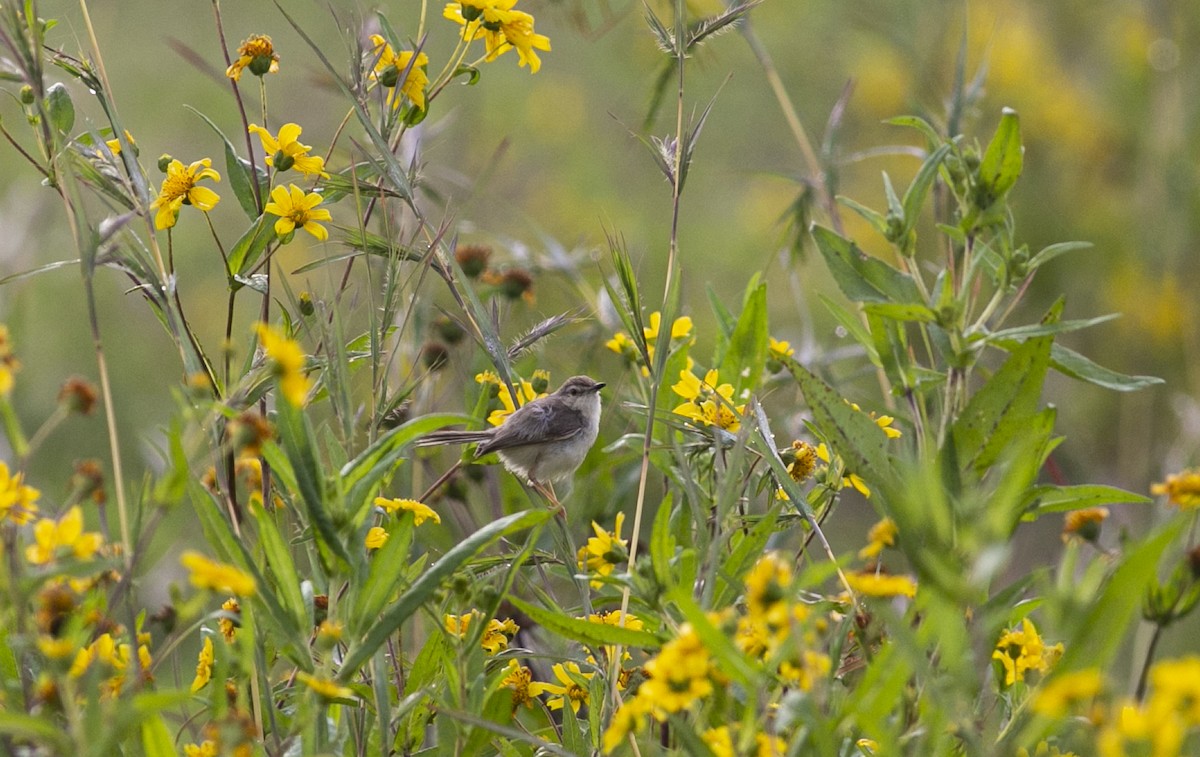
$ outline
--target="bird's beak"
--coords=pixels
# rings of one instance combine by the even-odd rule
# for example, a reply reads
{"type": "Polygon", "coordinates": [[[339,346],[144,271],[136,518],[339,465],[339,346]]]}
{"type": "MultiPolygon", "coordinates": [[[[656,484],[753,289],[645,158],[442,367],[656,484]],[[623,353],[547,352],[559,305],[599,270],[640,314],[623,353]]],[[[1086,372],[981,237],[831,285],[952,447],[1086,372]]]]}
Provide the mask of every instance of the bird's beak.
{"type": "Polygon", "coordinates": [[[606,383],[600,382],[601,383],[597,383],[593,389],[594,392],[598,392],[606,386],[606,383]]]}

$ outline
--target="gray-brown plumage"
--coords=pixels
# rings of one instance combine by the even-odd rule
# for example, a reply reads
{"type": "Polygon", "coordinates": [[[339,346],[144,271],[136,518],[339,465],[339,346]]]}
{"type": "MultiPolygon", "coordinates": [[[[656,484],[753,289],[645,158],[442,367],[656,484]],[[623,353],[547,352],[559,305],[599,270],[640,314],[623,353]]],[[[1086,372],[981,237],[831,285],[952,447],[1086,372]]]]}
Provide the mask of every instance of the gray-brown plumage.
{"type": "Polygon", "coordinates": [[[532,401],[516,410],[497,428],[478,431],[437,431],[418,440],[417,446],[469,443],[478,442],[475,458],[496,451],[507,469],[533,485],[538,485],[569,478],[580,465],[597,437],[601,405],[599,392],[605,385],[586,376],[575,376],[568,379],[552,394],[532,401]]]}

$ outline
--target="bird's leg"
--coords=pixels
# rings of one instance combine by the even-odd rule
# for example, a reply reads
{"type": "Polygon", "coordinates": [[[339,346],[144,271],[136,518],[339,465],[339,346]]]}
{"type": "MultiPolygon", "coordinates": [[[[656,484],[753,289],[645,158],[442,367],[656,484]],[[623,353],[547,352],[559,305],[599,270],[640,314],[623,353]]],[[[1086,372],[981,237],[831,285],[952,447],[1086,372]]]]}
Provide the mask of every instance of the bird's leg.
{"type": "Polygon", "coordinates": [[[552,509],[558,513],[561,517],[565,517],[565,510],[555,494],[552,483],[548,482],[544,483],[538,482],[532,482],[533,488],[551,503],[552,509]]]}

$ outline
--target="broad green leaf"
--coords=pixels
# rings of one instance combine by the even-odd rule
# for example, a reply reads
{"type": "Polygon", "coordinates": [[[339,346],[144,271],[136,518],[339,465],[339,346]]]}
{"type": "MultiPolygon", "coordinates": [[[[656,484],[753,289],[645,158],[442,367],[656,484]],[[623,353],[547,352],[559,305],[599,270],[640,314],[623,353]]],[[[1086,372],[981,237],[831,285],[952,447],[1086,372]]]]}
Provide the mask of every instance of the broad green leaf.
{"type": "Polygon", "coordinates": [[[1061,373],[1070,377],[1112,390],[1125,392],[1139,390],[1147,387],[1164,383],[1163,379],[1151,376],[1122,374],[1097,364],[1081,354],[1058,344],[1054,344],[1051,349],[1051,365],[1061,373]]]}
{"type": "Polygon", "coordinates": [[[338,675],[338,681],[343,682],[350,680],[358,670],[390,636],[438,590],[463,564],[503,537],[515,532],[541,525],[552,515],[547,510],[531,510],[510,515],[490,523],[464,539],[437,561],[412,584],[404,594],[381,615],[362,640],[350,647],[338,675]]]}
{"type": "Polygon", "coordinates": [[[1151,498],[1115,487],[1100,485],[1082,485],[1066,486],[1042,485],[1031,490],[1026,497],[1026,506],[1028,511],[1024,519],[1033,520],[1045,514],[1069,511],[1108,504],[1121,503],[1152,503],[1151,498]]]}
{"type": "Polygon", "coordinates": [[[1010,108],[1004,108],[1000,123],[980,162],[979,173],[980,188],[986,194],[979,198],[979,205],[982,210],[1005,196],[1017,180],[1022,170],[1023,156],[1018,114],[1010,108]]]}
{"type": "Polygon", "coordinates": [[[879,358],[873,339],[858,317],[824,294],[817,294],[820,300],[834,318],[854,339],[861,346],[866,350],[868,357],[873,364],[879,366],[879,358]]]}
{"type": "Polygon", "coordinates": [[[630,648],[655,649],[662,644],[655,635],[647,632],[570,617],[561,610],[552,610],[525,601],[515,596],[511,596],[507,599],[519,610],[525,613],[542,627],[564,638],[595,647],[606,645],[619,645],[630,648]]]}
{"type": "MultiPolygon", "coordinates": [[[[1034,415],[1040,398],[1045,375],[1049,365],[1052,336],[1043,336],[1031,339],[1013,350],[1007,361],[971,398],[967,406],[956,420],[952,429],[952,436],[958,460],[963,467],[973,466],[981,472],[980,460],[986,448],[996,451],[996,437],[1019,433],[1020,427],[1034,415]]],[[[1061,311],[1061,300],[1043,322],[1053,322],[1061,311]]]]}
{"type": "MultiPolygon", "coordinates": [[[[260,206],[256,201],[254,194],[256,185],[260,194],[260,199],[265,196],[269,185],[266,173],[248,161],[239,157],[232,143],[219,127],[208,116],[196,109],[189,106],[185,106],[203,120],[220,138],[224,145],[226,174],[240,206],[252,221],[260,215],[260,206]],[[257,173],[257,186],[254,180],[257,173]]],[[[232,273],[243,272],[231,264],[232,273]]]]}
{"type": "Polygon", "coordinates": [[[143,720],[141,728],[142,744],[146,757],[175,757],[178,753],[175,748],[172,735],[165,721],[160,713],[155,713],[143,720]]]}
{"type": "Polygon", "coordinates": [[[265,213],[252,223],[236,242],[230,250],[228,261],[228,273],[231,278],[244,277],[253,267],[270,242],[275,239],[274,223],[277,219],[275,215],[265,213]]]}
{"type": "Polygon", "coordinates": [[[866,255],[852,242],[821,226],[813,226],[812,235],[828,266],[835,281],[849,299],[859,302],[900,303],[917,303],[921,301],[919,291],[911,277],[879,259],[866,255]]]}
{"type": "Polygon", "coordinates": [[[285,609],[294,620],[297,632],[305,627],[307,613],[300,586],[301,580],[287,544],[280,534],[272,515],[261,506],[251,504],[249,508],[258,526],[259,543],[263,548],[267,563],[275,577],[277,589],[285,609]]]}
{"type": "Polygon", "coordinates": [[[742,390],[756,388],[764,368],[767,355],[768,336],[766,284],[758,282],[758,275],[753,275],[746,291],[742,309],[720,368],[721,381],[733,383],[735,391],[734,398],[739,398],[742,390]]]}
{"type": "Polygon", "coordinates": [[[827,437],[833,451],[844,459],[849,470],[879,481],[889,476],[892,468],[887,448],[888,438],[881,428],[865,413],[854,409],[835,390],[795,361],[788,359],[785,363],[799,385],[813,413],[814,423],[827,437]]]}
{"type": "Polygon", "coordinates": [[[938,318],[937,314],[925,305],[913,304],[869,303],[862,307],[868,313],[897,321],[923,322],[928,323],[936,322],[938,318]]]}
{"type": "Polygon", "coordinates": [[[66,86],[61,81],[51,85],[47,91],[44,105],[49,120],[49,124],[62,134],[69,134],[75,123],[75,109],[66,86]]]}

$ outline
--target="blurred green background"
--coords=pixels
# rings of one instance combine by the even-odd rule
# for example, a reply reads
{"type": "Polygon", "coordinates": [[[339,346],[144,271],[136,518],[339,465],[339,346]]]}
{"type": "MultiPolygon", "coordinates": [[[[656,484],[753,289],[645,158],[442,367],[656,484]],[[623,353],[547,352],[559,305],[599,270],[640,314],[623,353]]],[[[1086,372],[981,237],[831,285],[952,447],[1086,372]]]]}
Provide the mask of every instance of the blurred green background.
{"type": "MultiPolygon", "coordinates": [[[[1104,482],[1139,491],[1199,457],[1200,329],[1196,328],[1200,207],[1200,6],[1190,2],[862,0],[855,2],[766,0],[750,17],[814,143],[829,145],[840,193],[877,208],[883,205],[881,170],[906,185],[919,161],[887,148],[920,146],[918,133],[882,123],[887,117],[915,113],[942,122],[961,53],[968,78],[982,76],[983,95],[964,121],[963,132],[986,143],[1004,105],[1020,112],[1026,148],[1025,172],[1012,197],[1019,237],[1035,250],[1057,241],[1086,240],[1095,248],[1058,259],[1042,273],[1013,323],[1036,320],[1059,293],[1066,293],[1068,319],[1123,312],[1122,319],[1061,340],[1116,371],[1163,376],[1166,385],[1123,396],[1056,376],[1049,387],[1067,442],[1054,455],[1064,483],[1104,482]],[[826,134],[826,120],[848,83],[854,86],[835,134],[826,134]]],[[[649,303],[661,293],[670,220],[670,189],[638,139],[664,59],[643,22],[641,0],[521,0],[554,44],[536,77],[517,67],[514,53],[486,66],[477,87],[451,86],[418,131],[429,217],[447,219],[463,240],[491,244],[498,261],[536,270],[535,302],[511,307],[510,336],[540,318],[580,305],[579,289],[565,270],[578,270],[588,291],[597,291],[605,266],[605,233],[623,236],[639,266],[649,303]]],[[[847,396],[879,409],[878,386],[817,299],[818,292],[840,298],[820,259],[794,248],[787,217],[807,169],[760,67],[741,35],[733,30],[701,47],[687,73],[688,106],[699,112],[720,89],[685,188],[680,235],[687,312],[696,320],[701,356],[714,344],[706,288],[735,308],[751,272],[762,271],[770,287],[772,334],[793,343],[803,361],[832,364],[847,396]]],[[[236,140],[240,131],[208,2],[124,0],[91,8],[117,104],[149,167],[165,151],[187,162],[210,155],[223,171],[220,141],[185,104],[205,112],[236,140]]],[[[9,324],[24,368],[13,397],[28,430],[51,414],[60,382],[73,373],[96,378],[78,271],[71,267],[0,286],[0,321],[9,324]]],[[[155,465],[155,445],[175,408],[180,375],[177,353],[147,308],[115,272],[99,276],[100,311],[132,476],[155,465]]],[[[270,34],[281,56],[282,73],[266,78],[272,129],[287,120],[302,123],[305,142],[323,153],[347,109],[323,67],[271,3],[226,3],[222,10],[230,48],[252,33],[270,34]]],[[[76,256],[61,204],[9,147],[0,147],[0,278],[76,256]]],[[[181,293],[188,313],[208,345],[220,344],[226,297],[221,262],[199,218],[183,216],[175,236],[181,293]]],[[[402,38],[414,38],[419,2],[378,5],[297,1],[284,4],[335,64],[348,71],[355,38],[374,32],[372,11],[383,11],[402,38]]],[[[538,360],[557,380],[583,370],[618,385],[626,368],[601,345],[615,327],[600,307],[597,320],[558,335],[538,360]]],[[[106,456],[102,418],[69,420],[31,465],[31,479],[53,503],[74,459],[106,456]]],[[[90,48],[76,5],[52,5],[42,13],[62,13],[47,42],[73,55],[90,48]]],[[[456,29],[430,4],[426,48],[435,70],[450,52],[456,29]]],[[[225,181],[213,219],[228,244],[247,225],[225,181]]],[[[340,250],[300,235],[278,259],[286,271],[340,250]]],[[[337,266],[293,277],[293,288],[329,292],[342,270],[337,266]]],[[[843,213],[848,232],[868,251],[884,252],[885,243],[852,213],[843,213]]],[[[83,90],[71,81],[79,130],[104,126],[83,90]]],[[[1142,530],[1157,508],[1116,508],[1114,521],[1142,530]]],[[[25,137],[18,103],[0,98],[0,115],[11,132],[25,137]]],[[[481,364],[478,356],[459,354],[447,370],[467,382],[481,364]]],[[[670,105],[651,122],[650,135],[665,136],[675,128],[670,105]]],[[[626,427],[624,415],[610,412],[607,442],[626,427]]],[[[245,296],[241,323],[252,322],[258,305],[245,296]]],[[[351,305],[363,323],[364,278],[351,305]]],[[[718,0],[693,3],[698,15],[718,12],[718,0]]],[[[799,433],[798,407],[778,433],[799,433]]],[[[349,223],[352,209],[334,206],[334,219],[349,223]]],[[[349,159],[344,149],[330,160],[336,170],[349,159]]],[[[257,113],[256,84],[243,87],[257,113]]]]}

